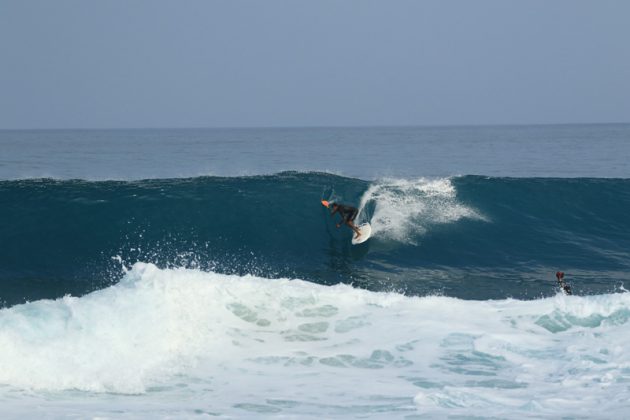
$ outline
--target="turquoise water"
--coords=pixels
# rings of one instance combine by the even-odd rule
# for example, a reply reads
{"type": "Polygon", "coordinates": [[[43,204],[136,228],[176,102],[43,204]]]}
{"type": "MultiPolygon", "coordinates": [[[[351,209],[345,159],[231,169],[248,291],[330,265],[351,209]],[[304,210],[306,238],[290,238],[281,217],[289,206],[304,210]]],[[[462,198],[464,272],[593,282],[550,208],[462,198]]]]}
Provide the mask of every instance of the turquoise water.
{"type": "Polygon", "coordinates": [[[630,125],[562,125],[558,126],[203,130],[0,131],[0,399],[3,417],[45,416],[158,417],[336,417],[401,418],[464,416],[515,418],[624,416],[628,409],[630,300],[627,293],[630,240],[630,125]],[[350,230],[337,227],[319,200],[324,198],[360,207],[359,220],[371,222],[374,236],[362,246],[350,246],[350,230]],[[560,295],[553,274],[563,270],[576,295],[560,295]]]}
{"type": "Polygon", "coordinates": [[[320,173],[285,172],[277,175],[226,178],[216,177],[137,181],[76,181],[30,180],[0,182],[0,211],[2,243],[11,244],[0,256],[2,296],[5,306],[40,299],[83,294],[118,282],[124,268],[138,261],[154,263],[160,267],[184,267],[229,274],[298,278],[325,285],[345,283],[375,291],[396,291],[411,295],[441,294],[466,299],[536,298],[556,294],[554,273],[559,270],[567,272],[578,294],[611,293],[628,282],[630,239],[630,181],[621,179],[494,178],[474,176],[430,179],[369,181],[320,173]],[[351,246],[349,228],[335,229],[336,221],[319,202],[323,198],[361,205],[360,221],[369,221],[373,227],[373,238],[362,246],[351,246]]]}

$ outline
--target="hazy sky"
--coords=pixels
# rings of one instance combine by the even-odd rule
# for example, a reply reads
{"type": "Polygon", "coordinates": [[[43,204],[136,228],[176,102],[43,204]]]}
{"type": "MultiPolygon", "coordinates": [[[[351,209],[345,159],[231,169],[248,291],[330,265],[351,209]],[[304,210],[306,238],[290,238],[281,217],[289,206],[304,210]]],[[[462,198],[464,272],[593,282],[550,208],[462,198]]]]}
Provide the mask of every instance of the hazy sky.
{"type": "Polygon", "coordinates": [[[587,0],[457,1],[339,0],[171,1],[101,0],[0,0],[0,128],[281,126],[358,125],[422,125],[595,122],[630,122],[630,1],[587,0]]]}

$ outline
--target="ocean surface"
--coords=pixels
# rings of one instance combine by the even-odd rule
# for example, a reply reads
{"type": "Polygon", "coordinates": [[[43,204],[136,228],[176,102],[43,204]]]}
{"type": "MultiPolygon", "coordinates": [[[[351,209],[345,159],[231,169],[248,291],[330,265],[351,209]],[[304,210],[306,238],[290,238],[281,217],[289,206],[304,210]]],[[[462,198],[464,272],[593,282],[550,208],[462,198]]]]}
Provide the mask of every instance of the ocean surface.
{"type": "Polygon", "coordinates": [[[630,124],[590,125],[426,127],[78,130],[0,130],[0,417],[159,418],[623,418],[630,409],[630,195],[630,124]],[[319,203],[323,199],[358,206],[358,221],[372,223],[372,237],[363,245],[351,246],[351,233],[319,203]],[[564,271],[574,295],[563,295],[556,285],[555,271],[564,271]]]}

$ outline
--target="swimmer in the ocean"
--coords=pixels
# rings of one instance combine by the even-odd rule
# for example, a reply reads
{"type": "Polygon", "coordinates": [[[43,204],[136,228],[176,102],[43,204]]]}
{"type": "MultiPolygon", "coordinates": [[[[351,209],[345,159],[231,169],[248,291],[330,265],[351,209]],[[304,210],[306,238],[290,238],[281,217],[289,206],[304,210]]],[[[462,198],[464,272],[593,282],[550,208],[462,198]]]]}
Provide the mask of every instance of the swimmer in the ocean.
{"type": "Polygon", "coordinates": [[[557,271],[556,275],[557,281],[562,291],[567,295],[572,295],[572,293],[571,289],[569,285],[564,279],[564,272],[557,271]]]}

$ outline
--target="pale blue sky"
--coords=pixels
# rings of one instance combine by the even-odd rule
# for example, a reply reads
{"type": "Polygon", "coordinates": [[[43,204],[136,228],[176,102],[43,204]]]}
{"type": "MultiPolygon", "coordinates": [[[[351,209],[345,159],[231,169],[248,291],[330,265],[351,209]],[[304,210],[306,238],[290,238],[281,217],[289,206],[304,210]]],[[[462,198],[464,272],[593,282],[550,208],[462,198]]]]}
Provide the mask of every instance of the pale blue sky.
{"type": "Polygon", "coordinates": [[[260,1],[62,0],[0,0],[0,128],[288,126],[371,125],[415,125],[630,122],[630,1],[530,0],[465,1],[275,0],[260,1]]]}

